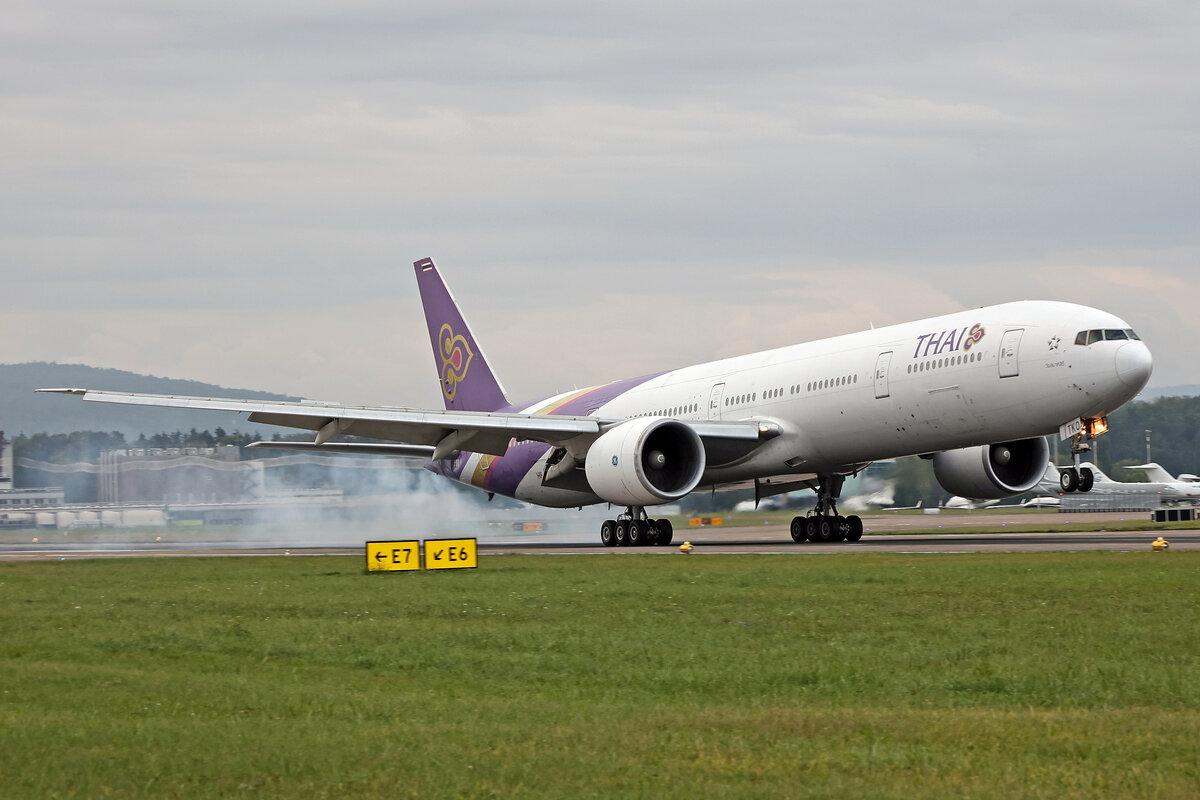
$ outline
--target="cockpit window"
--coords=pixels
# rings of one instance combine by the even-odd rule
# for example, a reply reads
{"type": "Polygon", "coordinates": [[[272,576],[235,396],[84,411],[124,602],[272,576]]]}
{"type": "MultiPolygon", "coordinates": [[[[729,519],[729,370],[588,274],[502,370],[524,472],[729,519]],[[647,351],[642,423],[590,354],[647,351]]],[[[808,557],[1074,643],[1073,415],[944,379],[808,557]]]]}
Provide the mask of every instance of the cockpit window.
{"type": "Polygon", "coordinates": [[[1139,336],[1131,329],[1105,329],[1101,330],[1079,331],[1074,341],[1076,345],[1089,345],[1102,341],[1113,341],[1128,340],[1141,341],[1139,336]]]}

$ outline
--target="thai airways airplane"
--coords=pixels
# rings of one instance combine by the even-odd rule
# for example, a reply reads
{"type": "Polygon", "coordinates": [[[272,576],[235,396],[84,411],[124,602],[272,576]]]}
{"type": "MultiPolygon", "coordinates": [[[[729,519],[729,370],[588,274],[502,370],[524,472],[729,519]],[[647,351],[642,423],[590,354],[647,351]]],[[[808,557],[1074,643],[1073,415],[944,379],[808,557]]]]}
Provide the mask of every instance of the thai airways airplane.
{"type": "Polygon", "coordinates": [[[573,507],[605,502],[627,509],[601,525],[600,538],[608,546],[670,543],[670,521],[648,517],[646,508],[680,499],[697,488],[752,484],[758,498],[809,488],[818,494],[814,510],[791,521],[795,541],[861,538],[862,519],[837,513],[843,480],[879,460],[919,454],[932,460],[938,481],[950,493],[977,499],[1009,497],[1032,489],[1042,476],[1049,454],[1045,436],[1056,433],[1079,442],[1108,428],[1104,417],[1136,396],[1151,376],[1152,354],[1127,323],[1109,313],[1065,302],[1014,302],[790,346],[612,382],[526,403],[512,404],[431,258],[414,262],[445,410],[145,395],[78,389],[41,390],[80,395],[86,401],[247,412],[251,421],[316,431],[315,441],[282,446],[328,452],[376,453],[425,457],[428,469],[449,479],[542,506],[573,507]],[[380,439],[378,444],[333,441],[341,433],[380,439]]]}

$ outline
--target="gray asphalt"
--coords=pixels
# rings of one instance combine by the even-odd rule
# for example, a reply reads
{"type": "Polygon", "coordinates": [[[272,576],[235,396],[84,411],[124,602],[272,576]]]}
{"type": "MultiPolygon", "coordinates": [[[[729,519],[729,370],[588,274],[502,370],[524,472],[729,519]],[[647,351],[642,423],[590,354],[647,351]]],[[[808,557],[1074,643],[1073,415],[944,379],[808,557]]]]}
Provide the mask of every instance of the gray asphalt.
{"type": "MultiPolygon", "coordinates": [[[[580,554],[585,555],[640,553],[679,554],[679,545],[686,541],[694,545],[691,555],[714,553],[773,553],[794,555],[855,552],[948,553],[1063,551],[1149,551],[1160,533],[1169,541],[1171,551],[1200,549],[1200,530],[1026,533],[971,533],[969,528],[981,525],[972,519],[973,525],[951,528],[940,534],[882,533],[881,527],[902,531],[904,527],[875,525],[875,531],[856,543],[794,543],[784,524],[749,528],[705,528],[677,531],[672,545],[664,547],[604,548],[599,542],[525,541],[479,541],[480,553],[580,554]]],[[[31,543],[0,545],[0,561],[51,560],[145,557],[362,555],[362,547],[288,547],[238,546],[227,543],[113,543],[73,545],[57,541],[53,546],[31,543]]]]}

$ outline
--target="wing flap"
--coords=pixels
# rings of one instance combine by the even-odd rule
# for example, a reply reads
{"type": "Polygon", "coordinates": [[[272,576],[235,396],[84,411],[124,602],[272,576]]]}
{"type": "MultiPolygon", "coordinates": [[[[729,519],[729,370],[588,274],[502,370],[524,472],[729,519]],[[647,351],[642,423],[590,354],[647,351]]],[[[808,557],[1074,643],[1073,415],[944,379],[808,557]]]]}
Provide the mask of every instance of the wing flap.
{"type": "Polygon", "coordinates": [[[419,458],[428,458],[433,454],[433,448],[428,446],[382,443],[329,443],[318,445],[312,442],[281,442],[261,441],[250,444],[246,447],[345,454],[386,455],[396,457],[419,458]]]}

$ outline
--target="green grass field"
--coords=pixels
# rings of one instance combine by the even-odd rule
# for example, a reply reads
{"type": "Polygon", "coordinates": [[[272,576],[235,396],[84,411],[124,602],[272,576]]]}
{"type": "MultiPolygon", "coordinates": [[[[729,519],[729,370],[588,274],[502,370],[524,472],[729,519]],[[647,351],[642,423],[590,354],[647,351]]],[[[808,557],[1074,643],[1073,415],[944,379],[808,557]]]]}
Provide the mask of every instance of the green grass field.
{"type": "Polygon", "coordinates": [[[6,798],[101,797],[819,797],[972,798],[1197,797],[1200,785],[1200,552],[946,555],[714,555],[482,556],[479,571],[366,575],[359,557],[145,559],[0,564],[0,795],[6,798]]]}

